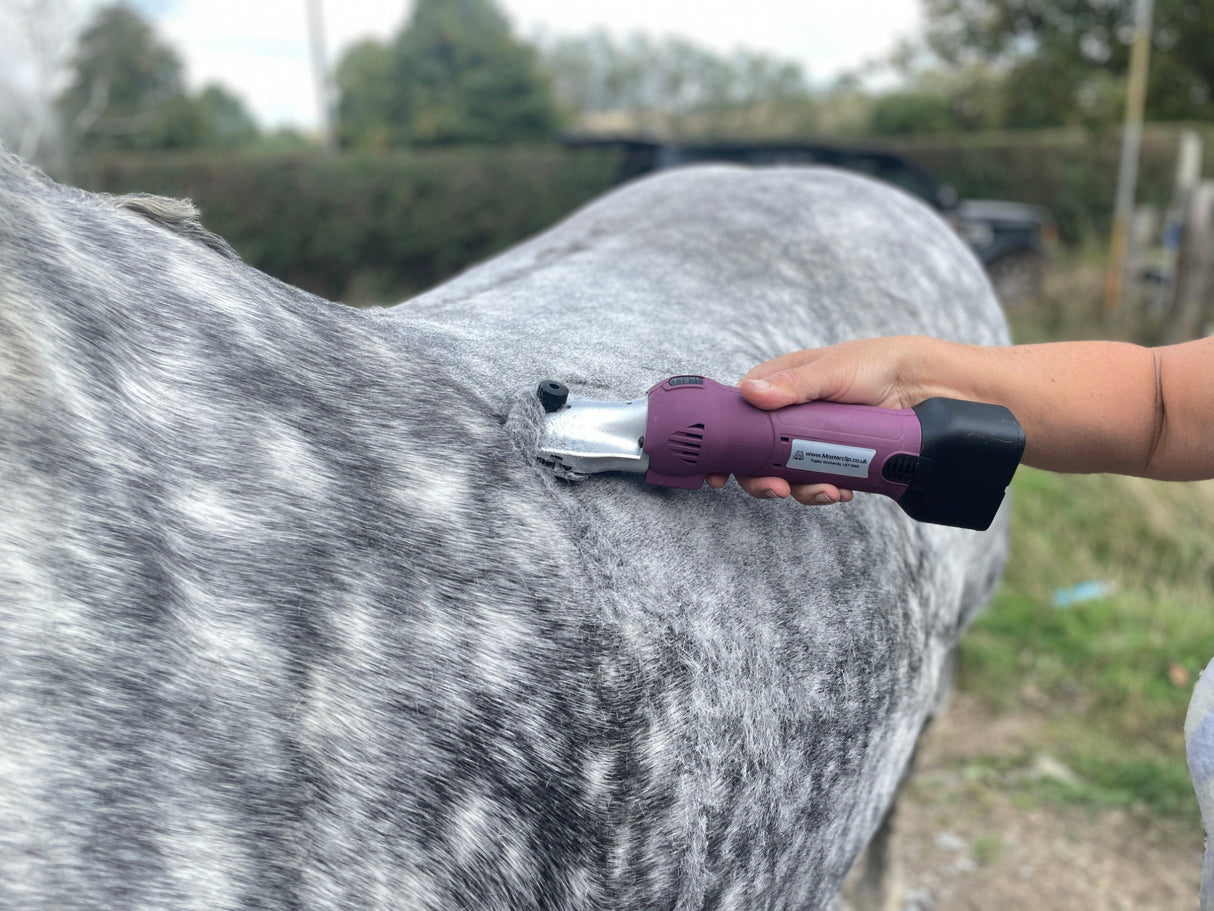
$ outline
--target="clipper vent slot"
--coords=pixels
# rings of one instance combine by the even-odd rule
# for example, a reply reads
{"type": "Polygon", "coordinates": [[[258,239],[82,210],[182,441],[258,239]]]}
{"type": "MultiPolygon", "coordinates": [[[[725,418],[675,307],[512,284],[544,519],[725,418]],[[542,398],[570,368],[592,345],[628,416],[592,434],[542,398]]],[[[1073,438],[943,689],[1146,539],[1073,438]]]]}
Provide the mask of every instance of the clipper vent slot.
{"type": "Polygon", "coordinates": [[[700,457],[705,427],[704,423],[698,423],[671,433],[667,440],[667,447],[670,452],[689,464],[695,465],[700,457]]]}
{"type": "Polygon", "coordinates": [[[919,458],[910,454],[900,453],[892,456],[886,461],[881,473],[888,482],[907,485],[912,482],[919,464],[919,458]]]}

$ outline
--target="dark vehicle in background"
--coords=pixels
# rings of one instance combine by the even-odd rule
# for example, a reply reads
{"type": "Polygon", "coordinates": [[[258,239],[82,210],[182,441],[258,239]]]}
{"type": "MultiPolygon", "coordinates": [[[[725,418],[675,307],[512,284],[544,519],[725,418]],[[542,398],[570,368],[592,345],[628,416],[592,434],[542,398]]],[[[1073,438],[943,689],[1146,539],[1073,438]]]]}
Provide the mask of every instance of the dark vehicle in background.
{"type": "Polygon", "coordinates": [[[817,164],[858,172],[890,183],[918,197],[939,211],[976,253],[1005,304],[1013,306],[1036,296],[1040,290],[1048,248],[1057,234],[1048,212],[1039,206],[1006,201],[960,199],[955,190],[903,156],[884,151],[811,144],[777,143],[693,143],[575,137],[565,138],[569,147],[618,148],[623,154],[617,177],[620,182],[646,173],[692,163],[725,162],[753,165],[817,164]]]}

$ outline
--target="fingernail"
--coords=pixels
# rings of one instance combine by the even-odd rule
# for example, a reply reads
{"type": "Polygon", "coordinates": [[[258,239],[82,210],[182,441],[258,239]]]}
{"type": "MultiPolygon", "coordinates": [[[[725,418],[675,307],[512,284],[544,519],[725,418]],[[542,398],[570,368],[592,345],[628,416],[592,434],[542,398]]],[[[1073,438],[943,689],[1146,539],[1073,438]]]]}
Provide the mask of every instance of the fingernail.
{"type": "Polygon", "coordinates": [[[820,492],[813,497],[813,504],[818,505],[829,505],[835,502],[826,492],[820,492]]]}
{"type": "Polygon", "coordinates": [[[769,489],[764,491],[763,497],[767,499],[774,499],[778,497],[776,491],[769,489]]]}
{"type": "Polygon", "coordinates": [[[752,383],[752,389],[762,392],[770,389],[771,385],[768,381],[760,379],[752,379],[747,382],[752,383]]]}

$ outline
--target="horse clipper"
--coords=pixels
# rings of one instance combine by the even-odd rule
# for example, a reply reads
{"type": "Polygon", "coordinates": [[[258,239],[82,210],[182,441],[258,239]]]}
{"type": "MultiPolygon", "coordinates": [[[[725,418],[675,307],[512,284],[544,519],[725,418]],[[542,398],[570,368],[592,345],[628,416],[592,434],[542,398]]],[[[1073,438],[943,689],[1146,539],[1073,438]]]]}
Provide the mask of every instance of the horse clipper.
{"type": "Polygon", "coordinates": [[[571,397],[563,383],[546,379],[537,390],[547,413],[539,458],[572,479],[603,472],[641,473],[649,484],[697,490],[709,473],[782,477],[795,484],[821,483],[888,496],[915,520],[978,530],[990,527],[1026,445],[1023,430],[1011,412],[1002,406],[934,397],[906,410],[817,401],[766,412],[747,403],[738,390],[700,376],[673,376],[653,386],[644,398],[619,404],[571,397]]]}

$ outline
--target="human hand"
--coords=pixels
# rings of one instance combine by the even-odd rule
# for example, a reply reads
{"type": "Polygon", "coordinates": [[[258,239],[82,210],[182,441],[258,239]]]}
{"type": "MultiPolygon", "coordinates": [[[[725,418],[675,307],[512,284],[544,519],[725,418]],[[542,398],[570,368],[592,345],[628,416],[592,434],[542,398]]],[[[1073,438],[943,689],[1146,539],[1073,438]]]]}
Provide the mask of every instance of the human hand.
{"type": "MultiPolygon", "coordinates": [[[[757,407],[768,410],[820,399],[890,408],[909,408],[926,397],[917,378],[928,348],[936,342],[928,338],[903,336],[860,340],[787,354],[756,366],[739,382],[739,389],[746,400],[757,407]]],[[[739,485],[751,495],[761,499],[792,497],[806,505],[822,505],[850,501],[854,495],[851,490],[826,483],[793,485],[784,479],[772,477],[738,477],[739,485]]],[[[720,489],[728,482],[728,474],[711,474],[706,477],[709,486],[720,489]]]]}

